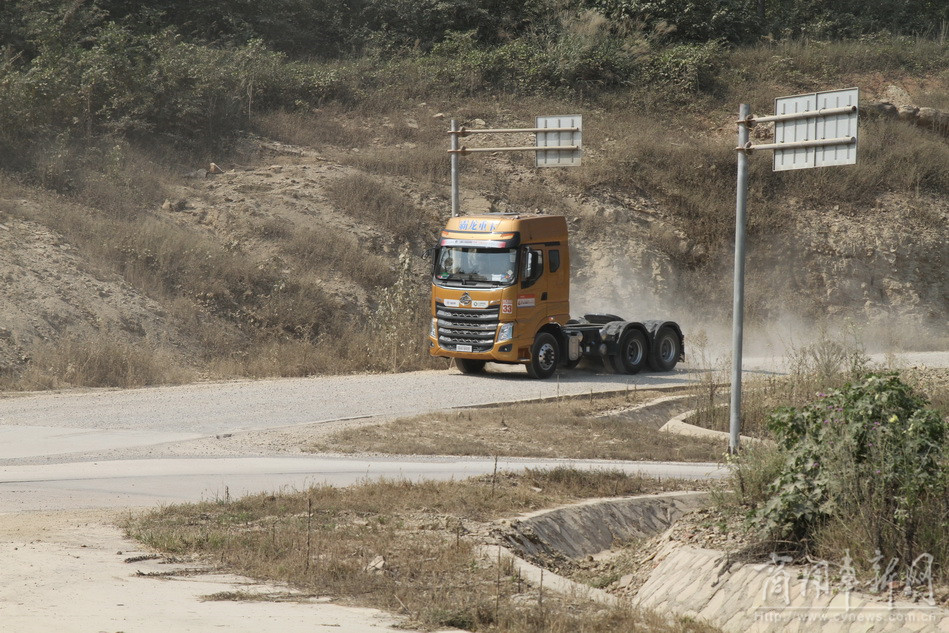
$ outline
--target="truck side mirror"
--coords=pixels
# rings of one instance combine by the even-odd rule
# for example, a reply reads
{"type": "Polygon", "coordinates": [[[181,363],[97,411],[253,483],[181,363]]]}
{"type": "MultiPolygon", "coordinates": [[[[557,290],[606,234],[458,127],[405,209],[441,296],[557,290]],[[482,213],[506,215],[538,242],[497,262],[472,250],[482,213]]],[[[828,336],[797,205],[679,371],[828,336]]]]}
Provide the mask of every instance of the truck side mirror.
{"type": "Polygon", "coordinates": [[[424,255],[429,259],[431,264],[432,274],[434,275],[437,264],[437,259],[439,251],[439,247],[430,247],[424,251],[424,255]]]}

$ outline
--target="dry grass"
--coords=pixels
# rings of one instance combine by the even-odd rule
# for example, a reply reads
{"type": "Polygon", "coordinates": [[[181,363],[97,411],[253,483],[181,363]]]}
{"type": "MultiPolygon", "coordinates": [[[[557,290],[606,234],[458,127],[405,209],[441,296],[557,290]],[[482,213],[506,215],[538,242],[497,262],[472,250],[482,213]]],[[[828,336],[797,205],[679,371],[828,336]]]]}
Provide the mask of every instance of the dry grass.
{"type": "Polygon", "coordinates": [[[167,349],[147,341],[137,344],[125,342],[108,332],[101,332],[91,335],[67,334],[57,343],[42,343],[33,349],[29,364],[24,372],[14,376],[8,375],[0,378],[0,388],[14,390],[41,390],[74,387],[117,387],[128,388],[162,384],[180,384],[194,380],[195,372],[186,367],[167,349]]]}
{"type": "MultiPolygon", "coordinates": [[[[128,521],[126,528],[131,536],[170,554],[193,554],[221,567],[257,578],[286,583],[306,593],[394,611],[408,616],[410,626],[457,627],[479,631],[530,632],[551,631],[713,631],[686,621],[670,624],[658,616],[624,607],[608,608],[586,601],[544,593],[523,583],[507,563],[497,567],[477,554],[480,537],[468,534],[484,521],[515,513],[603,495],[627,495],[669,489],[669,484],[609,471],[587,472],[559,469],[483,477],[455,482],[380,481],[345,488],[317,487],[300,493],[252,496],[238,501],[171,506],[128,521]]],[[[686,483],[671,483],[677,489],[686,483]]]]}
{"type": "Polygon", "coordinates": [[[351,119],[341,108],[327,107],[320,111],[306,114],[281,110],[259,115],[255,118],[254,129],[263,136],[294,145],[319,149],[327,145],[348,148],[364,146],[371,138],[370,128],[362,122],[351,119]]]}
{"type": "MultiPolygon", "coordinates": [[[[158,218],[140,208],[134,218],[117,217],[9,180],[8,194],[33,199],[39,204],[11,209],[11,213],[54,229],[78,249],[93,269],[118,271],[138,291],[162,303],[170,314],[178,336],[189,345],[184,355],[132,336],[125,344],[109,341],[71,339],[42,343],[27,351],[32,359],[23,366],[7,372],[3,380],[5,389],[53,388],[59,386],[132,386],[186,381],[197,375],[192,366],[207,375],[222,377],[294,376],[366,370],[365,358],[351,350],[372,347],[362,319],[355,319],[322,288],[318,279],[289,275],[276,263],[261,263],[241,252],[233,252],[211,237],[158,218]],[[343,349],[333,342],[334,338],[346,338],[357,346],[343,349]]],[[[280,242],[305,269],[333,270],[372,289],[391,285],[396,277],[393,264],[376,254],[365,254],[350,235],[317,235],[312,231],[290,232],[284,224],[270,221],[263,237],[280,242]]],[[[418,359],[428,357],[419,345],[418,359]]]]}
{"type": "Polygon", "coordinates": [[[365,287],[370,288],[388,287],[395,282],[396,275],[392,261],[365,249],[363,244],[346,232],[329,227],[318,229],[301,229],[296,231],[284,246],[286,252],[295,257],[300,269],[310,271],[317,270],[326,273],[337,272],[351,278],[365,287]]]}
{"type": "MultiPolygon", "coordinates": [[[[767,427],[768,418],[778,407],[801,407],[813,401],[819,393],[838,389],[872,367],[858,343],[844,344],[829,337],[823,331],[812,343],[791,349],[788,353],[789,374],[744,378],[742,384],[741,433],[754,437],[769,438],[771,434],[767,427]]],[[[712,367],[701,355],[701,350],[692,357],[698,360],[697,365],[706,369],[699,385],[692,390],[691,407],[697,412],[688,422],[709,429],[728,432],[730,420],[728,401],[730,375],[725,367],[712,367]]],[[[899,369],[904,380],[929,399],[932,407],[949,416],[949,370],[938,368],[917,368],[903,369],[892,365],[887,369],[899,369]]]]}
{"type": "Polygon", "coordinates": [[[343,162],[370,173],[379,175],[408,178],[423,183],[443,185],[449,181],[450,166],[446,151],[447,143],[442,140],[436,144],[411,148],[380,148],[372,152],[362,152],[349,155],[341,158],[343,162]]]}
{"type": "Polygon", "coordinates": [[[623,410],[658,396],[658,392],[635,392],[630,394],[594,399],[584,397],[537,403],[518,403],[504,406],[422,415],[373,426],[365,426],[337,433],[308,448],[313,451],[352,453],[363,452],[394,454],[450,455],[486,455],[559,458],[686,461],[718,461],[724,449],[720,442],[688,438],[658,431],[658,424],[641,422],[635,413],[624,414],[623,410]]]}
{"type": "Polygon", "coordinates": [[[327,187],[327,195],[330,200],[340,211],[368,224],[377,226],[392,233],[400,241],[407,241],[419,238],[425,226],[430,223],[422,210],[417,208],[413,202],[399,191],[380,179],[360,173],[348,176],[332,181],[327,187]]]}

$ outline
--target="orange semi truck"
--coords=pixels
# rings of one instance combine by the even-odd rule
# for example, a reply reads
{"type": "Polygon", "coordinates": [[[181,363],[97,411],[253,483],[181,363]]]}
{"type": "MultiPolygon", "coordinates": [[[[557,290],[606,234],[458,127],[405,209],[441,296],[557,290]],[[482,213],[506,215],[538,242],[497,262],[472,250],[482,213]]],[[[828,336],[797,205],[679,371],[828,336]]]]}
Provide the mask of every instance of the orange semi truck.
{"type": "Polygon", "coordinates": [[[560,366],[573,367],[584,357],[602,359],[606,369],[633,375],[646,366],[655,371],[671,371],[684,356],[684,339],[680,326],[673,321],[628,321],[611,314],[588,314],[576,320],[569,317],[570,262],[566,218],[559,216],[515,214],[490,214],[475,216],[452,217],[442,232],[434,256],[429,342],[431,355],[454,358],[462,373],[482,373],[486,362],[524,364],[533,378],[549,378],[560,366]]]}

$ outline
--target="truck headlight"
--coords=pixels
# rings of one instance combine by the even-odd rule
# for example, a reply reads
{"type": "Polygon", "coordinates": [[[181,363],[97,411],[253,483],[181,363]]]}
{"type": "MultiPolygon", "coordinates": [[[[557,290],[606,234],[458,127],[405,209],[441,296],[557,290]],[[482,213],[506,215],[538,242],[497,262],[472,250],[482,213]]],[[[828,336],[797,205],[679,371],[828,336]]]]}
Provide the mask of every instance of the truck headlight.
{"type": "Polygon", "coordinates": [[[435,339],[437,338],[437,334],[436,325],[437,321],[434,317],[431,322],[430,330],[430,334],[429,334],[431,338],[435,339]]]}
{"type": "Polygon", "coordinates": [[[513,338],[514,322],[507,322],[501,324],[498,331],[497,340],[499,342],[509,340],[513,338]]]}

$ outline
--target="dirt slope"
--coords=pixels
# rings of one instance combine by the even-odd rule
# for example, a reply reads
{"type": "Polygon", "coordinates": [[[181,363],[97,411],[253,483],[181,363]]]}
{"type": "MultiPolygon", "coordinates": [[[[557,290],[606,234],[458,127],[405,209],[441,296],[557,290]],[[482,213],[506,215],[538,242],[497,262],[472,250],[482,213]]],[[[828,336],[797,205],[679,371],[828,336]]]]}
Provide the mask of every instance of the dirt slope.
{"type": "MultiPolygon", "coordinates": [[[[364,320],[378,304],[383,291],[395,282],[398,253],[406,247],[417,257],[413,263],[419,301],[427,291],[424,259],[418,258],[448,213],[446,179],[377,168],[389,157],[411,163],[422,145],[439,143],[444,122],[424,108],[401,118],[392,117],[374,136],[371,120],[341,119],[325,124],[359,129],[357,148],[344,141],[303,147],[260,138],[248,138],[246,150],[220,162],[223,174],[184,173],[165,185],[166,201],[144,211],[147,216],[202,236],[243,260],[275,272],[281,279],[315,286],[332,298],[340,319],[364,320]],[[417,217],[418,225],[407,233],[358,211],[357,189],[351,203],[338,183],[364,178],[363,188],[385,190],[396,215],[417,217]]],[[[875,351],[888,348],[927,349],[946,345],[949,292],[944,273],[949,267],[949,203],[941,197],[886,194],[865,215],[833,207],[812,208],[790,199],[794,226],[749,244],[748,299],[750,334],[762,333],[771,345],[806,335],[814,322],[829,317],[837,331],[852,330],[875,351]]],[[[566,215],[573,235],[573,313],[604,311],[635,318],[668,317],[682,321],[690,335],[700,331],[722,344],[727,338],[731,304],[731,261],[728,247],[716,260],[695,266],[706,254],[688,239],[688,227],[649,195],[596,188],[584,191],[550,171],[538,173],[524,161],[498,159],[491,170],[464,174],[464,212],[551,210],[566,215]],[[498,195],[493,184],[503,180],[510,195],[498,195]]],[[[193,366],[202,354],[193,332],[180,331],[175,301],[136,288],[135,276],[123,278],[87,261],[84,254],[53,230],[27,219],[37,201],[0,198],[0,371],[22,368],[37,344],[96,334],[132,343],[143,342],[168,350],[193,366]]],[[[211,328],[230,327],[207,316],[211,328]]],[[[511,124],[503,120],[476,124],[511,124]]]]}
{"type": "Polygon", "coordinates": [[[91,267],[80,252],[55,231],[36,223],[16,217],[38,203],[28,200],[0,200],[0,278],[3,290],[0,294],[0,370],[14,366],[28,359],[36,345],[69,337],[93,337],[101,333],[114,339],[131,342],[148,339],[173,346],[182,342],[164,307],[138,291],[119,275],[91,267]]]}

